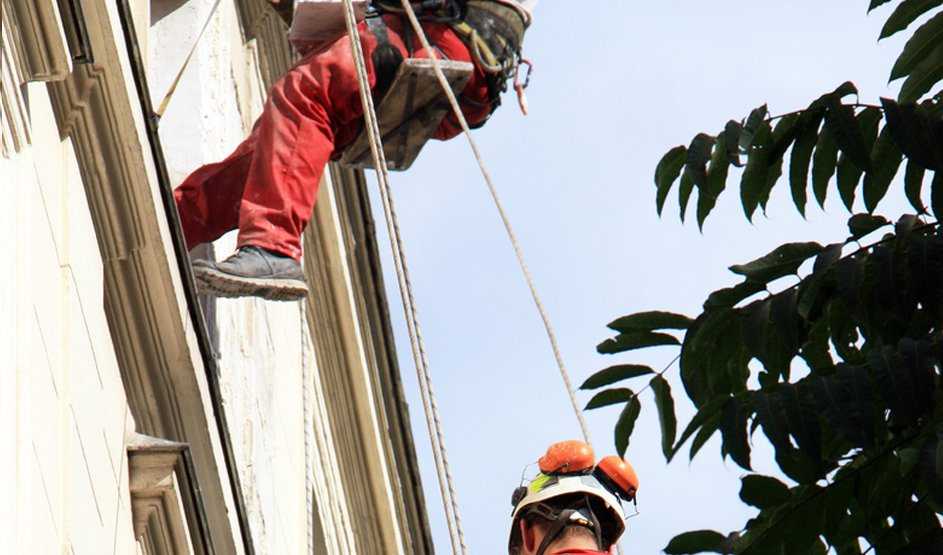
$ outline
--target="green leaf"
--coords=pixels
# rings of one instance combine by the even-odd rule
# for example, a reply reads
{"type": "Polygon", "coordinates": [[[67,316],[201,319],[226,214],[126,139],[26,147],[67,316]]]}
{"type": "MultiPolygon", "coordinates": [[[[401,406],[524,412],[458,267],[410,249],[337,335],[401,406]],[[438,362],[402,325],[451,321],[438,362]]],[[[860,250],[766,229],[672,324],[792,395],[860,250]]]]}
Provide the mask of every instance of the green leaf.
{"type": "Polygon", "coordinates": [[[874,211],[878,204],[885,196],[892,180],[896,176],[903,159],[903,155],[896,143],[892,140],[889,128],[885,126],[882,130],[872,150],[872,159],[874,163],[873,171],[867,173],[864,180],[864,200],[866,209],[870,212],[874,211]]]}
{"type": "Polygon", "coordinates": [[[721,413],[721,429],[723,441],[723,448],[739,466],[747,470],[751,470],[750,455],[750,448],[748,440],[747,427],[748,421],[751,411],[735,397],[731,397],[724,403],[721,413]]]}
{"type": "Polygon", "coordinates": [[[656,168],[655,175],[655,183],[657,187],[657,213],[661,215],[667,197],[673,183],[679,176],[685,162],[687,154],[687,149],[682,144],[675,147],[665,154],[659,162],[656,168]]]}
{"type": "Polygon", "coordinates": [[[800,450],[811,461],[818,463],[821,458],[821,431],[815,402],[808,390],[808,383],[800,382],[799,384],[783,387],[775,393],[781,401],[789,422],[790,432],[800,450]]]}
{"type": "Polygon", "coordinates": [[[683,315],[669,312],[659,311],[651,311],[632,314],[619,318],[607,325],[611,329],[625,333],[640,331],[648,331],[664,329],[675,329],[682,330],[686,329],[693,323],[693,319],[683,315]]]}
{"type": "Polygon", "coordinates": [[[879,40],[889,37],[906,28],[922,15],[931,9],[942,4],[943,0],[905,0],[899,4],[887,20],[880,33],[879,40]]]}
{"type": "Polygon", "coordinates": [[[654,393],[655,401],[662,433],[662,448],[666,460],[670,460],[672,453],[677,431],[677,421],[675,413],[674,404],[670,386],[666,380],[660,375],[656,375],[649,383],[654,393]]]}
{"type": "Polygon", "coordinates": [[[756,301],[743,308],[741,320],[741,336],[743,344],[749,354],[762,361],[766,358],[765,341],[765,332],[769,317],[771,305],[770,298],[759,301],[756,301]]]}
{"type": "Polygon", "coordinates": [[[858,95],[858,90],[854,83],[850,81],[845,81],[833,91],[823,96],[820,100],[823,102],[829,98],[839,101],[845,97],[851,95],[858,95]]]}
{"type": "Polygon", "coordinates": [[[813,190],[817,201],[820,207],[824,207],[828,189],[828,183],[836,171],[838,152],[838,145],[827,128],[822,130],[818,137],[812,161],[812,172],[813,190]]]}
{"type": "MultiPolygon", "coordinates": [[[[841,258],[844,243],[833,243],[825,247],[822,252],[817,255],[813,267],[813,274],[819,274],[825,272],[836,262],[841,258]]],[[[849,222],[849,229],[852,225],[852,221],[858,216],[853,216],[849,222]]],[[[868,218],[872,218],[870,215],[868,218]]]]}
{"type": "Polygon", "coordinates": [[[769,160],[775,160],[781,158],[795,139],[801,128],[798,125],[800,121],[800,114],[790,114],[781,118],[775,127],[772,134],[772,147],[769,156],[769,160]]]}
{"type": "Polygon", "coordinates": [[[894,80],[909,74],[922,61],[928,58],[936,47],[943,42],[943,11],[934,16],[917,29],[905,45],[903,50],[891,70],[890,81],[894,80]]]}
{"type": "Polygon", "coordinates": [[[798,292],[796,288],[790,288],[772,297],[771,321],[781,343],[790,355],[796,354],[799,349],[799,324],[797,310],[798,292]]]}
{"type": "Polygon", "coordinates": [[[585,410],[592,410],[618,403],[626,402],[637,396],[632,390],[627,388],[615,388],[605,390],[598,393],[592,397],[585,407],[585,410]]]}
{"type": "Polygon", "coordinates": [[[695,187],[693,177],[686,169],[682,173],[679,189],[679,210],[681,222],[684,222],[686,214],[686,210],[692,193],[695,187]]]}
{"type": "Polygon", "coordinates": [[[742,167],[739,156],[739,142],[743,127],[740,122],[733,120],[729,120],[725,127],[724,134],[726,139],[724,145],[728,162],[737,167],[742,167]]]}
{"type": "Polygon", "coordinates": [[[853,211],[853,206],[855,198],[855,191],[859,182],[863,172],[858,167],[854,165],[846,155],[842,154],[839,159],[837,170],[837,183],[840,197],[843,203],[849,212],[853,211]]]}
{"type": "Polygon", "coordinates": [[[921,476],[929,488],[931,494],[938,503],[943,501],[943,441],[940,441],[939,432],[937,436],[926,441],[921,449],[920,462],[921,476]]]}
{"type": "Polygon", "coordinates": [[[891,0],[871,0],[868,10],[868,13],[877,7],[882,5],[890,1],[891,0]]]}
{"type": "Polygon", "coordinates": [[[922,189],[925,172],[925,168],[913,160],[908,160],[905,173],[905,194],[912,207],[919,213],[926,213],[926,208],[922,201],[922,189]]]}
{"type": "Polygon", "coordinates": [[[705,313],[722,308],[731,308],[743,300],[757,293],[765,290],[765,284],[753,281],[746,281],[733,287],[719,290],[711,293],[703,306],[705,313]]]}
{"type": "MultiPolygon", "coordinates": [[[[727,398],[723,396],[718,396],[703,404],[689,423],[672,449],[671,458],[675,456],[682,445],[699,429],[704,426],[713,419],[719,420],[720,411],[727,398]]],[[[712,428],[716,430],[716,423],[712,428]]]]}
{"type": "MultiPolygon", "coordinates": [[[[830,96],[824,100],[827,110],[825,116],[825,124],[843,154],[847,156],[860,170],[870,171],[871,167],[870,150],[866,143],[864,125],[865,121],[856,117],[852,106],[842,104],[836,97],[830,96]]],[[[862,116],[868,113],[868,109],[862,112],[862,116]]]]}
{"type": "Polygon", "coordinates": [[[752,473],[741,478],[740,498],[745,503],[763,510],[781,505],[789,501],[791,497],[789,487],[777,479],[767,476],[752,473]]]}
{"type": "Polygon", "coordinates": [[[821,415],[828,425],[854,446],[863,447],[874,441],[874,402],[870,379],[865,369],[846,365],[839,365],[837,373],[827,377],[817,376],[809,376],[810,388],[821,415]]]}
{"type": "Polygon", "coordinates": [[[934,351],[925,341],[916,341],[910,338],[904,337],[898,343],[898,349],[907,366],[914,381],[919,410],[924,413],[931,411],[935,387],[936,375],[934,351]]]}
{"type": "Polygon", "coordinates": [[[796,113],[781,118],[767,140],[764,147],[769,149],[767,155],[768,167],[764,184],[759,193],[759,204],[765,212],[772,190],[782,173],[783,155],[794,140],[798,131],[797,124],[800,118],[796,113]]]}
{"type": "Polygon", "coordinates": [[[627,448],[637,420],[641,410],[640,402],[637,396],[633,396],[629,401],[621,413],[617,421],[614,432],[616,449],[619,456],[624,457],[627,448]]]}
{"type": "Polygon", "coordinates": [[[579,389],[588,390],[595,389],[624,380],[655,373],[649,366],[630,364],[624,365],[617,365],[606,368],[594,374],[585,380],[579,389]]]}
{"type": "Polygon", "coordinates": [[[759,145],[748,151],[748,157],[746,167],[741,178],[741,201],[745,215],[752,221],[752,216],[759,204],[768,183],[770,164],[769,154],[771,147],[769,143],[771,130],[769,123],[763,120],[756,132],[753,141],[759,145]]]}
{"type": "Polygon", "coordinates": [[[612,354],[649,347],[664,345],[680,345],[680,341],[676,338],[670,335],[662,333],[643,332],[621,333],[614,338],[605,341],[597,346],[597,352],[604,354],[612,354]]]}
{"type": "Polygon", "coordinates": [[[669,555],[679,555],[709,552],[720,553],[725,553],[722,549],[726,539],[724,535],[712,530],[699,530],[697,531],[685,532],[674,537],[664,549],[664,552],[669,555]]]}
{"type": "Polygon", "coordinates": [[[854,240],[859,240],[863,237],[884,226],[890,225],[890,222],[885,218],[881,216],[873,216],[870,214],[856,214],[849,219],[848,226],[851,235],[854,240]]]}
{"type": "Polygon", "coordinates": [[[707,185],[699,189],[697,213],[698,228],[703,229],[703,223],[716,204],[717,199],[726,187],[726,182],[730,163],[729,158],[728,139],[724,131],[717,138],[707,175],[707,185]]]}
{"type": "Polygon", "coordinates": [[[735,265],[730,267],[731,272],[744,276],[749,280],[766,284],[783,276],[796,274],[800,266],[808,259],[820,253],[823,249],[822,245],[814,242],[805,242],[801,243],[791,243],[780,246],[770,253],[745,265],[735,265]]]}
{"type": "Polygon", "coordinates": [[[943,44],[938,44],[931,52],[915,66],[902,86],[898,96],[901,101],[905,102],[918,100],[931,90],[943,77],[943,44]]]}
{"type": "Polygon", "coordinates": [[[938,221],[943,219],[943,172],[935,170],[933,179],[931,183],[931,207],[934,215],[938,221]]]}
{"type": "Polygon", "coordinates": [[[902,424],[914,423],[918,417],[918,402],[915,389],[915,385],[903,359],[900,354],[890,347],[882,349],[874,349],[869,352],[867,357],[868,365],[874,373],[876,383],[893,414],[902,424]]]}
{"type": "Polygon", "coordinates": [[[807,196],[808,177],[812,155],[818,136],[818,131],[824,115],[820,112],[816,117],[812,117],[811,121],[807,122],[798,133],[790,157],[789,177],[793,201],[800,213],[804,216],[807,196]]]}
{"type": "MultiPolygon", "coordinates": [[[[799,289],[799,300],[797,304],[797,313],[803,320],[810,321],[818,319],[824,304],[828,301],[828,296],[829,290],[825,287],[827,276],[824,274],[814,274],[805,279],[799,289]]],[[[811,363],[806,355],[811,354],[803,352],[803,357],[807,362],[811,363]]]]}
{"type": "Polygon", "coordinates": [[[693,460],[696,455],[712,436],[716,433],[719,428],[721,420],[721,414],[717,413],[702,426],[692,441],[689,453],[689,459],[693,460]]]}
{"type": "Polygon", "coordinates": [[[689,146],[685,162],[685,171],[690,174],[696,186],[706,186],[707,182],[706,164],[711,157],[711,150],[715,143],[715,138],[704,133],[699,133],[694,138],[689,146]]]}
{"type": "Polygon", "coordinates": [[[839,290],[842,299],[848,311],[853,313],[858,309],[860,291],[864,278],[864,260],[859,258],[845,258],[835,263],[834,270],[835,282],[839,290]]]}
{"type": "Polygon", "coordinates": [[[895,233],[899,239],[907,239],[915,228],[923,223],[916,215],[906,214],[901,216],[895,224],[895,233]]]}
{"type": "Polygon", "coordinates": [[[898,104],[893,100],[882,98],[882,104],[884,108],[887,125],[893,138],[901,150],[911,161],[919,164],[925,168],[937,171],[943,170],[943,147],[934,132],[932,125],[940,119],[932,119],[926,109],[921,106],[913,104],[898,104]]]}
{"type": "Polygon", "coordinates": [[[754,392],[753,397],[757,420],[762,427],[764,433],[777,451],[784,451],[790,448],[789,437],[789,422],[780,398],[776,395],[761,390],[754,392]]]}
{"type": "MultiPolygon", "coordinates": [[[[863,172],[861,167],[844,151],[839,160],[837,171],[837,183],[841,199],[849,211],[853,211],[853,206],[856,194],[856,190],[863,172]]],[[[868,107],[856,117],[862,132],[863,146],[869,153],[874,145],[881,114],[880,109],[868,107]]],[[[869,156],[867,160],[872,169],[868,172],[873,171],[873,163],[869,156]]]]}
{"type": "Polygon", "coordinates": [[[755,138],[761,128],[770,125],[765,121],[768,114],[768,109],[766,104],[752,110],[748,117],[739,137],[739,145],[742,150],[748,153],[755,143],[755,138]]]}

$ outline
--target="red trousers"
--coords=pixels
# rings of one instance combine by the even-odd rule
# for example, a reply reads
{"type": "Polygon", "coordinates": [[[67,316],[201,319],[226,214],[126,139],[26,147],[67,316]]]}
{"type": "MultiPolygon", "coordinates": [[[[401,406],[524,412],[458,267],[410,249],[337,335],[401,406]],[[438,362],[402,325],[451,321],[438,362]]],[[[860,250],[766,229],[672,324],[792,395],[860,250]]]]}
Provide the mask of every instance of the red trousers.
{"type": "MultiPolygon", "coordinates": [[[[310,218],[322,174],[328,161],[336,158],[361,130],[363,113],[349,39],[346,35],[309,53],[272,86],[263,111],[249,136],[223,161],[203,166],[187,177],[174,193],[188,248],[213,240],[238,227],[238,247],[253,245],[276,251],[297,259],[301,258],[301,235],[310,218]]],[[[438,56],[459,61],[472,61],[468,50],[446,24],[426,22],[423,27],[438,56]]],[[[484,73],[478,67],[462,94],[473,108],[464,108],[466,118],[472,123],[484,121],[488,114],[488,91],[484,73]]],[[[412,49],[416,58],[429,57],[412,33],[412,48],[407,49],[404,39],[404,20],[395,16],[384,16],[390,43],[407,58],[412,49]]],[[[371,56],[378,43],[365,22],[359,28],[371,90],[377,82],[371,56]]],[[[433,136],[444,141],[461,131],[446,118],[433,136]]]]}

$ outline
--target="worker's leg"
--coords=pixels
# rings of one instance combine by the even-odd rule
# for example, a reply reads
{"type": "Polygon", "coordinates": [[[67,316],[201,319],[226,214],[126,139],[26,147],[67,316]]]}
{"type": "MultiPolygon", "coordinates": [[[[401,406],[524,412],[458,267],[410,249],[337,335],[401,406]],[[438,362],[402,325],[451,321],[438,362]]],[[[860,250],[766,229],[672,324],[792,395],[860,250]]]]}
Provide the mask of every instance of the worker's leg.
{"type": "MultiPolygon", "coordinates": [[[[309,54],[272,87],[263,113],[253,133],[255,137],[246,178],[227,191],[227,197],[244,183],[238,211],[239,253],[221,263],[202,265],[194,271],[206,289],[223,296],[260,295],[275,299],[299,298],[306,291],[298,262],[301,255],[300,239],[314,206],[319,182],[325,165],[332,156],[337,156],[361,128],[362,110],[358,85],[349,42],[345,36],[322,50],[309,54]]],[[[444,24],[426,24],[428,37],[447,58],[470,61],[467,49],[444,24]]],[[[365,24],[360,26],[360,37],[364,48],[369,83],[372,90],[375,78],[371,55],[377,43],[365,24]]],[[[403,41],[402,20],[386,16],[390,29],[390,43],[408,57],[409,51],[403,41]]],[[[488,95],[482,74],[478,71],[466,89],[474,99],[488,95]]],[[[414,42],[412,50],[421,50],[421,46],[414,42]]],[[[416,57],[426,57],[426,52],[416,52],[416,57]]]]}
{"type": "MultiPolygon", "coordinates": [[[[307,56],[282,78],[271,90],[256,131],[259,145],[251,163],[239,210],[239,247],[256,246],[284,254],[298,260],[301,256],[301,235],[311,215],[323,170],[338,144],[346,144],[358,126],[362,113],[356,74],[347,37],[342,37],[327,48],[307,56]]],[[[368,74],[371,86],[374,80],[370,55],[376,43],[364,25],[360,25],[360,37],[366,52],[368,74]]]]}
{"type": "Polygon", "coordinates": [[[248,172],[255,148],[257,135],[254,131],[241,143],[233,153],[221,162],[204,165],[189,175],[174,191],[174,195],[188,250],[200,244],[214,241],[229,231],[237,228],[238,224],[239,208],[248,172]]]}

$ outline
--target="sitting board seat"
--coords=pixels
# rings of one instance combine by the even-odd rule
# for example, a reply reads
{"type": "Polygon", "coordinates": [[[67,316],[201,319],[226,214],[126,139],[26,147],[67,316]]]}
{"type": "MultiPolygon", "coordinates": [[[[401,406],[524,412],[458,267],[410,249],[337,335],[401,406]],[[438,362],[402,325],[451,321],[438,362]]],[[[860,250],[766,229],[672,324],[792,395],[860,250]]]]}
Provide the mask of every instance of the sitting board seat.
{"type": "MultiPolygon", "coordinates": [[[[401,171],[410,167],[425,144],[430,139],[442,120],[451,110],[448,99],[434,73],[432,61],[428,59],[406,59],[400,65],[388,91],[376,108],[378,124],[388,168],[392,171],[401,171]]],[[[362,129],[358,137],[346,147],[339,161],[342,166],[359,169],[374,167],[367,130],[362,129]]],[[[456,95],[462,91],[470,79],[474,68],[473,63],[439,59],[439,64],[451,88],[456,95]]]]}

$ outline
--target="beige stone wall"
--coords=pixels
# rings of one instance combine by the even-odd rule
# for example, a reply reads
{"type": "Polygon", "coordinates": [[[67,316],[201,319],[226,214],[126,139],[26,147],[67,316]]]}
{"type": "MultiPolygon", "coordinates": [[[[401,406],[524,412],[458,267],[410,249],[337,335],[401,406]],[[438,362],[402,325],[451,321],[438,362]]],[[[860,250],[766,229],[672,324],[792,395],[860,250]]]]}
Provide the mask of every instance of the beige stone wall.
{"type": "MultiPolygon", "coordinates": [[[[0,483],[0,554],[91,553],[152,553],[172,545],[198,553],[214,550],[220,553],[424,553],[430,544],[388,331],[378,269],[360,180],[348,174],[324,183],[316,220],[317,240],[305,242],[318,263],[305,265],[316,294],[308,302],[274,303],[251,299],[211,301],[203,314],[191,311],[188,266],[175,256],[173,217],[163,207],[161,161],[153,157],[134,76],[138,62],[124,43],[124,24],[134,22],[154,104],[160,102],[214,4],[203,0],[130,0],[125,13],[122,0],[82,0],[96,63],[73,66],[57,0],[2,0],[0,79],[0,259],[5,265],[0,277],[0,471],[9,478],[0,483]],[[149,515],[160,513],[166,535],[148,524],[149,515]]],[[[291,60],[283,31],[262,0],[223,1],[159,128],[171,185],[202,163],[220,160],[244,137],[263,103],[265,84],[291,60]]],[[[220,257],[232,251],[234,236],[216,244],[220,257]]]]}
{"type": "Polygon", "coordinates": [[[25,89],[32,143],[0,159],[0,173],[3,177],[3,256],[15,271],[3,272],[0,282],[2,288],[0,384],[0,471],[6,477],[0,499],[0,531],[7,540],[1,551],[15,545],[11,553],[33,554],[71,552],[78,554],[134,553],[136,548],[132,529],[125,440],[133,427],[104,310],[103,297],[103,266],[71,140],[61,138],[44,83],[32,83],[25,89]]]}

